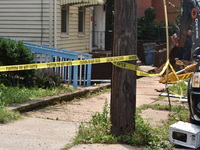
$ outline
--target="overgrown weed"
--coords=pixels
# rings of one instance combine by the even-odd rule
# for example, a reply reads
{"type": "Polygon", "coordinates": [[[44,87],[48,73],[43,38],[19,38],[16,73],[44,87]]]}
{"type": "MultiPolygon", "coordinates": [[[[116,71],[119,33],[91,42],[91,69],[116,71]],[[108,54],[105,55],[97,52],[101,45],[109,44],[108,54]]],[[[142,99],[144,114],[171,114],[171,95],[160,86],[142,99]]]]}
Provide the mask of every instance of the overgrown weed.
{"type": "Polygon", "coordinates": [[[136,124],[136,126],[135,131],[126,135],[117,137],[112,135],[110,132],[111,122],[110,123],[109,109],[107,101],[106,101],[103,108],[103,112],[101,113],[95,113],[92,117],[91,121],[87,123],[82,123],[80,124],[78,133],[74,140],[72,144],[63,149],[63,150],[67,150],[73,146],[82,143],[103,143],[110,144],[121,143],[128,144],[134,146],[143,146],[147,148],[148,149],[161,149],[159,148],[169,149],[171,148],[171,144],[166,140],[166,141],[162,139],[162,137],[157,135],[157,133],[153,130],[148,121],[148,120],[144,119],[138,114],[137,113],[135,118],[136,124]]]}
{"type": "Polygon", "coordinates": [[[5,124],[13,121],[16,120],[20,119],[21,117],[19,113],[8,109],[3,107],[0,107],[0,122],[1,124],[5,124]]]}

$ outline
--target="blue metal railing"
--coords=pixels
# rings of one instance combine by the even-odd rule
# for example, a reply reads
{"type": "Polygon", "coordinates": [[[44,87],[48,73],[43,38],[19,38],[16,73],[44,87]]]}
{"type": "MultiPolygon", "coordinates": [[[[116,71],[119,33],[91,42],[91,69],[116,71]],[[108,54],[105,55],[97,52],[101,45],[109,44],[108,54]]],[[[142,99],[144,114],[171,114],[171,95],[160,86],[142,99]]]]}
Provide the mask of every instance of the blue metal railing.
{"type": "MultiPolygon", "coordinates": [[[[35,63],[55,62],[60,61],[67,61],[76,60],[91,59],[92,57],[92,55],[67,50],[50,47],[36,44],[25,42],[23,42],[25,46],[27,46],[35,56],[35,63]]],[[[89,65],[70,66],[62,67],[52,68],[55,72],[59,72],[63,80],[69,83],[69,84],[73,84],[73,88],[77,88],[79,82],[79,85],[90,86],[91,84],[91,64],[87,64],[89,65]]]]}
{"type": "MultiPolygon", "coordinates": [[[[38,63],[48,62],[65,61],[75,60],[90,59],[92,58],[92,55],[82,53],[78,52],[74,52],[72,51],[55,48],[41,45],[29,43],[27,42],[23,42],[25,46],[27,46],[35,55],[35,62],[38,63]],[[39,57],[39,61],[38,59],[39,57]]],[[[87,65],[74,66],[60,67],[54,68],[55,71],[60,73],[60,74],[64,81],[68,81],[68,83],[72,83],[73,81],[73,87],[77,89],[78,83],[79,80],[79,85],[82,85],[82,82],[84,86],[90,86],[91,78],[91,64],[89,64],[87,65]]]]}

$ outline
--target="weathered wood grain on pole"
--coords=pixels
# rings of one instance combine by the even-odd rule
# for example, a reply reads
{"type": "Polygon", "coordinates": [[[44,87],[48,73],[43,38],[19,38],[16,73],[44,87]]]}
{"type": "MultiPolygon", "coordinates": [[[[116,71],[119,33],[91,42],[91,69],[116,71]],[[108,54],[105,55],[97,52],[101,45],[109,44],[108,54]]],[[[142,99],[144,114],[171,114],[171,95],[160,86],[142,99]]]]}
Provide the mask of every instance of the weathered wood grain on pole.
{"type": "MultiPolygon", "coordinates": [[[[135,121],[134,117],[136,109],[136,75],[135,71],[132,71],[115,67],[113,65],[112,75],[112,79],[111,102],[111,133],[114,135],[123,135],[130,132],[134,130],[135,126],[135,121]]],[[[137,0],[115,0],[114,19],[114,39],[113,52],[113,56],[119,56],[136,54],[137,50],[137,0]]],[[[136,64],[136,60],[128,63],[136,64]]]]}

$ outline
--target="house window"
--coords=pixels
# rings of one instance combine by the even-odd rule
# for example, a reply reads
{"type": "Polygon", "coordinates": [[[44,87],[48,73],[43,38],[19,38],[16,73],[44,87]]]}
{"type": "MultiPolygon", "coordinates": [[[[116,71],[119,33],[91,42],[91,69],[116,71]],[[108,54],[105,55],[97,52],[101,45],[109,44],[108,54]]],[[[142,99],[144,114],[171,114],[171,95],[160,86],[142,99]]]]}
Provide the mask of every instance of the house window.
{"type": "Polygon", "coordinates": [[[84,33],[85,21],[85,7],[79,7],[78,12],[78,32],[83,34],[84,33]]]}
{"type": "Polygon", "coordinates": [[[67,35],[68,33],[69,19],[69,7],[67,5],[63,5],[65,6],[62,6],[61,11],[61,30],[62,34],[63,34],[67,35]]]}

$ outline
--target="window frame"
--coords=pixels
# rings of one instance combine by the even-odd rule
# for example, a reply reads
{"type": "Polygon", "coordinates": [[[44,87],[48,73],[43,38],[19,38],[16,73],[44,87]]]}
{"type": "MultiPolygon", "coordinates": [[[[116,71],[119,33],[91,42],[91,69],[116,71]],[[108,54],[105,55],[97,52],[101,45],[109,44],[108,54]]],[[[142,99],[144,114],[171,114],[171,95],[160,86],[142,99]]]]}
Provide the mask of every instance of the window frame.
{"type": "Polygon", "coordinates": [[[78,35],[81,36],[85,35],[85,17],[86,19],[85,14],[86,11],[84,6],[80,7],[78,7],[78,35]]]}
{"type": "Polygon", "coordinates": [[[69,6],[67,5],[62,5],[61,8],[61,37],[68,37],[69,35],[69,6]],[[65,22],[62,21],[64,21],[63,18],[63,12],[65,12],[65,22]],[[63,24],[64,22],[64,26],[63,24]]]}

